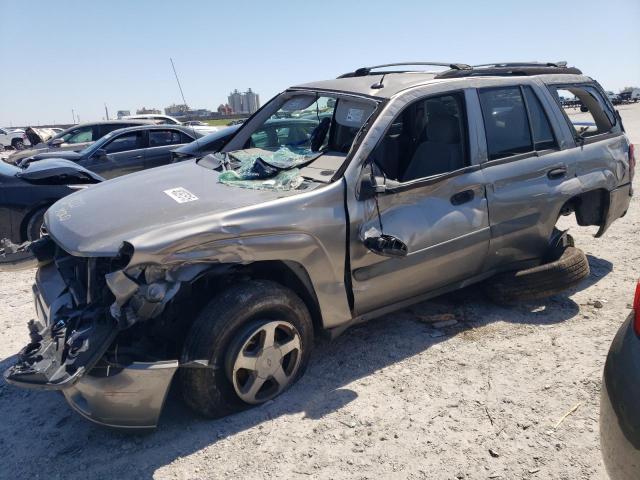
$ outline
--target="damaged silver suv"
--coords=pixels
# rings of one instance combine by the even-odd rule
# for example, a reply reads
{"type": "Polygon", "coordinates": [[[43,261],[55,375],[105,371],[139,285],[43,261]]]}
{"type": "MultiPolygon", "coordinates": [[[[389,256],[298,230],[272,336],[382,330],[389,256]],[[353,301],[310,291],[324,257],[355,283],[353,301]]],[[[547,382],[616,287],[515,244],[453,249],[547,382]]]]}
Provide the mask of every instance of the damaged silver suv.
{"type": "Polygon", "coordinates": [[[596,81],[563,64],[444,65],[448,69],[426,73],[421,63],[362,68],[335,79],[293,87],[272,99],[240,128],[219,152],[194,160],[145,171],[98,184],[58,201],[45,213],[46,236],[29,245],[38,263],[34,292],[37,318],[29,323],[31,341],[4,375],[8,382],[23,387],[61,391],[74,409],[96,423],[117,427],[154,428],[174,375],[188,405],[205,416],[218,417],[270,400],[298,380],[309,360],[315,336],[326,331],[333,337],[355,323],[484,280],[484,288],[498,298],[514,301],[553,294],[580,281],[589,271],[585,257],[555,225],[560,216],[575,213],[579,225],[599,225],[598,237],[628,209],[635,160],[619,116],[596,81]],[[579,101],[581,111],[563,108],[559,97],[571,95],[579,101]]]}

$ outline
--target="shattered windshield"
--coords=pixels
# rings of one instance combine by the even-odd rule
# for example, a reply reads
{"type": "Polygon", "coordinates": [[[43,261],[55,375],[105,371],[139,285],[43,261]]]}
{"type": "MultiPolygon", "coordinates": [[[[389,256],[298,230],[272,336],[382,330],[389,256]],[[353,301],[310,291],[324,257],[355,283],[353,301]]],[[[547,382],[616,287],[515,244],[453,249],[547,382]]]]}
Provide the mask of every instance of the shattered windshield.
{"type": "Polygon", "coordinates": [[[343,155],[349,151],[357,133],[373,111],[375,105],[364,101],[347,100],[316,94],[303,93],[287,97],[276,111],[265,121],[254,129],[242,149],[216,154],[224,170],[219,177],[219,182],[244,188],[261,189],[291,190],[299,187],[305,181],[300,170],[327,153],[343,155]]]}

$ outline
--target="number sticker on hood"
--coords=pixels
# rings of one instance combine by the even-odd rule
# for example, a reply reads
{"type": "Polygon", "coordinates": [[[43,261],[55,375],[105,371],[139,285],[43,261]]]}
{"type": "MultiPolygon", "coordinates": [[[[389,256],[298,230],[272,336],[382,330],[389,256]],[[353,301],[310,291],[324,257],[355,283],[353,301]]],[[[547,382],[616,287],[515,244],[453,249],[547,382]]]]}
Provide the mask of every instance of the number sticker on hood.
{"type": "Polygon", "coordinates": [[[163,192],[173,199],[178,203],[185,203],[194,201],[198,200],[198,197],[186,189],[182,187],[176,187],[177,188],[168,189],[163,192]]]}

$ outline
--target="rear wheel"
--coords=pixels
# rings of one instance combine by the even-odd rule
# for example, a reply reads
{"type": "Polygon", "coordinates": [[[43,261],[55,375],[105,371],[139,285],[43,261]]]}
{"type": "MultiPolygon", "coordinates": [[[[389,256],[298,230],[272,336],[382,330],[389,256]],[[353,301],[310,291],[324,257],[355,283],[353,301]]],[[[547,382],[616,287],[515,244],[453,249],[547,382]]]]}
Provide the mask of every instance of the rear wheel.
{"type": "Polygon", "coordinates": [[[12,142],[12,147],[16,150],[21,150],[25,148],[24,143],[22,139],[14,139],[12,142]]]}
{"type": "Polygon", "coordinates": [[[531,268],[519,271],[500,274],[491,278],[484,283],[483,288],[488,297],[496,303],[508,305],[545,298],[562,292],[577,285],[590,274],[589,261],[581,250],[573,246],[569,246],[564,249],[556,260],[531,268]]]}
{"type": "Polygon", "coordinates": [[[299,379],[308,364],[313,344],[313,326],[308,310],[300,298],[287,288],[270,281],[248,281],[235,285],[212,300],[202,311],[190,329],[183,350],[181,361],[184,366],[180,375],[183,396],[187,405],[197,412],[205,416],[216,418],[265,402],[277,396],[299,379]],[[203,367],[192,363],[198,360],[206,360],[209,366],[203,367]]]}

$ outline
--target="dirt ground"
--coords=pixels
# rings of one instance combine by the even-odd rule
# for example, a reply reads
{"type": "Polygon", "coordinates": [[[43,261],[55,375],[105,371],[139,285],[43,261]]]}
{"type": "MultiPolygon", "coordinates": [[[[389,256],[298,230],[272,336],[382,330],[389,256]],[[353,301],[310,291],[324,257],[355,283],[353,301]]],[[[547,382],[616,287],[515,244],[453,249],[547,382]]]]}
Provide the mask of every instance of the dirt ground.
{"type": "MultiPolygon", "coordinates": [[[[383,317],[348,331],[333,342],[318,341],[309,370],[300,382],[278,399],[260,407],[217,421],[200,419],[183,406],[176,391],[171,393],[157,431],[147,435],[127,435],[96,427],[72,412],[59,394],[21,390],[0,382],[0,478],[156,478],[160,479],[265,478],[580,479],[605,479],[598,441],[599,394],[602,368],[611,339],[629,311],[640,262],[640,202],[637,195],[627,216],[614,224],[603,239],[592,238],[595,228],[578,229],[572,221],[564,221],[589,259],[592,274],[579,288],[539,303],[511,308],[498,307],[485,300],[475,287],[383,317]],[[437,326],[432,322],[444,320],[452,326],[437,326]]],[[[34,271],[0,274],[0,368],[4,370],[27,340],[26,321],[34,315],[30,290],[34,271]]],[[[640,105],[619,107],[634,143],[640,143],[640,105]]]]}

